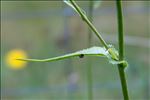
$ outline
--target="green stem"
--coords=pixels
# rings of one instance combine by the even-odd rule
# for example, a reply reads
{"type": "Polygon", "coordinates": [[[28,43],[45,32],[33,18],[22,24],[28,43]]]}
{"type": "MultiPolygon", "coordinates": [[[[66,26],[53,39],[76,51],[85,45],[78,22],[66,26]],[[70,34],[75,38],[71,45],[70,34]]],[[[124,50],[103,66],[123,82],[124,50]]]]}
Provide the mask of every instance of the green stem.
{"type": "Polygon", "coordinates": [[[107,44],[99,33],[94,26],[89,20],[86,16],[78,5],[72,0],[70,0],[71,3],[75,8],[80,15],[84,22],[85,21],[91,29],[96,35],[99,39],[106,49],[110,49],[109,48],[107,44]]]}
{"type": "MultiPolygon", "coordinates": [[[[124,43],[123,28],[123,20],[122,13],[121,0],[116,0],[117,11],[118,25],[118,34],[119,48],[119,59],[120,61],[124,60],[124,43]]],[[[121,83],[122,87],[122,90],[124,98],[124,100],[129,100],[128,92],[126,78],[124,70],[125,68],[123,64],[123,63],[119,64],[118,63],[118,67],[120,78],[121,83]]]]}
{"type": "MultiPolygon", "coordinates": [[[[93,84],[92,75],[92,61],[91,60],[93,59],[89,58],[88,59],[88,65],[86,66],[88,66],[87,70],[87,74],[88,88],[88,100],[93,100],[93,95],[92,88],[93,84]]],[[[89,1],[89,15],[88,16],[90,21],[93,22],[93,1],[89,1]]],[[[91,47],[92,39],[92,32],[90,28],[89,28],[88,32],[89,31],[88,37],[89,35],[88,42],[88,47],[91,47]]]]}

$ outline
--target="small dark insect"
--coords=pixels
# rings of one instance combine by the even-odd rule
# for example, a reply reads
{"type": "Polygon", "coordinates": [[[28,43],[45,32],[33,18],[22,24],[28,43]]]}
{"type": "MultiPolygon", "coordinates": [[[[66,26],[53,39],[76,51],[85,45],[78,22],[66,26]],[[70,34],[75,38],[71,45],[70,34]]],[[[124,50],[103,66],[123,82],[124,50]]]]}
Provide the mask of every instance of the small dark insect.
{"type": "Polygon", "coordinates": [[[82,54],[78,56],[80,57],[78,58],[83,58],[84,56],[84,54],[82,54]]]}

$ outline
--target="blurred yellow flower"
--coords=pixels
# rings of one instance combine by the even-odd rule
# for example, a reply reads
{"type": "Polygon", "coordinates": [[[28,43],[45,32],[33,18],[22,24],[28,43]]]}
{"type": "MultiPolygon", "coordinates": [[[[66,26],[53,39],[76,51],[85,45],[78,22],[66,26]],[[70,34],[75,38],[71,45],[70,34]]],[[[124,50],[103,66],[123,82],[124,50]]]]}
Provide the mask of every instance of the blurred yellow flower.
{"type": "Polygon", "coordinates": [[[23,61],[15,60],[21,58],[26,59],[27,58],[27,54],[25,53],[26,52],[20,49],[14,49],[16,50],[12,50],[7,53],[6,58],[6,62],[10,68],[15,69],[21,69],[25,67],[27,63],[28,62],[23,61]]]}

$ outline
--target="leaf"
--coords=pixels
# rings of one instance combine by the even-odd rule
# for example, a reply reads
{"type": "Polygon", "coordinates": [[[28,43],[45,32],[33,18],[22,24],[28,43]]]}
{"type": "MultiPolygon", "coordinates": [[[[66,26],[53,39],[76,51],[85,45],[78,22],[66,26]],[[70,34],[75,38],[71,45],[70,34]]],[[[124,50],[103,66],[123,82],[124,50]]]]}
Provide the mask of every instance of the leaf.
{"type": "Polygon", "coordinates": [[[103,47],[93,47],[86,49],[82,50],[72,53],[61,56],[51,58],[47,59],[17,59],[20,60],[25,61],[40,62],[47,62],[60,60],[68,58],[75,57],[77,56],[82,58],[84,55],[87,56],[85,55],[90,56],[98,56],[107,57],[108,53],[106,49],[103,47]]]}
{"type": "Polygon", "coordinates": [[[83,55],[88,56],[96,56],[109,58],[108,59],[111,64],[119,64],[124,63],[124,65],[127,65],[127,62],[125,61],[119,61],[113,58],[112,57],[109,53],[108,50],[107,50],[103,47],[90,47],[92,48],[85,49],[72,53],[61,56],[51,58],[45,59],[16,59],[19,60],[23,61],[38,62],[49,62],[54,61],[61,60],[73,57],[77,57],[82,58],[85,56],[83,55]]]}

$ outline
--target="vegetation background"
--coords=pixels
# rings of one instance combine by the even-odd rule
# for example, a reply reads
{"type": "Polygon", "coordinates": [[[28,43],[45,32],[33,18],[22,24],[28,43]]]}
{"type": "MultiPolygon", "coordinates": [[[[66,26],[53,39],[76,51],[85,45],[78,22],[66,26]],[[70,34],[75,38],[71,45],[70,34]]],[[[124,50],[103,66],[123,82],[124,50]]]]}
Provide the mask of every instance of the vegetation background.
{"type": "MultiPolygon", "coordinates": [[[[87,100],[87,77],[86,73],[87,69],[87,57],[80,59],[77,58],[69,59],[57,62],[43,63],[28,63],[24,68],[17,70],[13,69],[10,65],[6,63],[6,56],[9,51],[16,49],[21,49],[25,51],[30,58],[48,58],[64,54],[86,48],[88,47],[88,27],[74,11],[69,7],[61,1],[1,1],[1,56],[2,60],[1,69],[1,81],[2,99],[7,100],[31,100],[35,99],[44,100],[87,100]]],[[[124,1],[123,4],[124,26],[125,36],[125,52],[126,58],[129,63],[129,67],[126,69],[129,92],[131,100],[146,100],[150,99],[150,80],[149,76],[150,66],[150,44],[149,35],[150,31],[149,28],[150,10],[148,1],[124,1]]],[[[121,87],[117,67],[107,63],[107,59],[92,57],[93,83],[94,100],[102,99],[103,100],[119,100],[122,98],[121,87]]],[[[102,1],[99,7],[93,10],[94,19],[93,23],[99,31],[103,33],[102,35],[107,42],[108,43],[113,43],[117,48],[117,20],[115,4],[113,1],[102,1]]],[[[76,2],[88,13],[89,2],[76,2]]],[[[99,46],[99,42],[96,36],[94,34],[92,37],[92,42],[93,46],[99,46]]]]}

